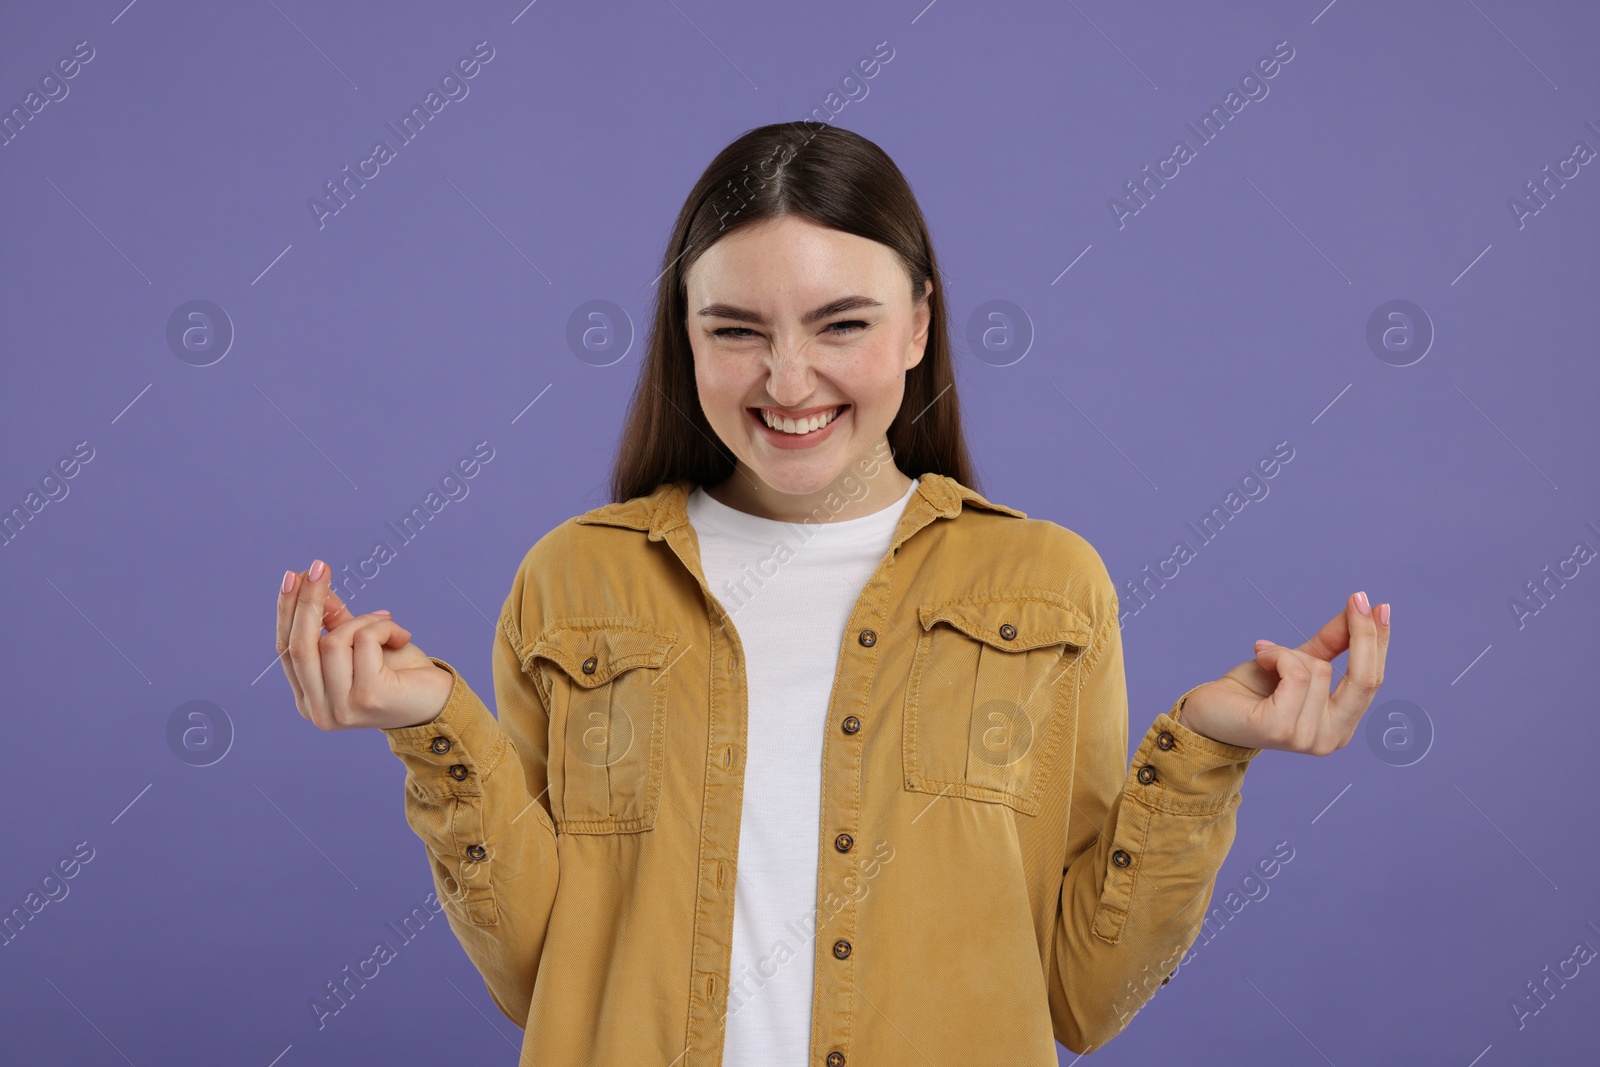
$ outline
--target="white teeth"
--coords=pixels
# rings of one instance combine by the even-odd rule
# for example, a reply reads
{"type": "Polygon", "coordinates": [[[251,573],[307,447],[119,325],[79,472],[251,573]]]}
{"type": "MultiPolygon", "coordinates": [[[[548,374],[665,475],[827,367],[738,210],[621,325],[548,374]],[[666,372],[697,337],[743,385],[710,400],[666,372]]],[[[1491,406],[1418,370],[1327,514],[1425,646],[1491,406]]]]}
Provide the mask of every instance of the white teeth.
{"type": "Polygon", "coordinates": [[[830,423],[840,413],[843,404],[831,411],[816,415],[798,422],[792,418],[775,416],[765,409],[760,409],[763,419],[768,427],[786,433],[799,435],[815,431],[830,423]]]}

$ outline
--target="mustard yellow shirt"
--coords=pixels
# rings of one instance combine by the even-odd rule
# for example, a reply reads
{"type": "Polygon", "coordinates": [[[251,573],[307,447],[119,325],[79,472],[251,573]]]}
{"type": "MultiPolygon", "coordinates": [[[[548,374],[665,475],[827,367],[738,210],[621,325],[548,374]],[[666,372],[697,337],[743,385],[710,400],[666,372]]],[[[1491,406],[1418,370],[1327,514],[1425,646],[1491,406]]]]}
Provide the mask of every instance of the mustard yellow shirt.
{"type": "MultiPolygon", "coordinates": [[[[1215,742],[1176,721],[1186,692],[1153,722],[1128,759],[1129,720],[1116,590],[1097,551],[1074,531],[989,501],[950,477],[923,474],[879,566],[860,592],[841,646],[824,737],[817,914],[796,917],[816,969],[809,1062],[822,1066],[940,1063],[1055,1067],[1057,1040],[1074,1053],[1094,1050],[1114,1038],[1166,980],[1195,939],[1234,835],[1243,774],[1259,750],[1215,742]]],[[[497,718],[457,670],[451,696],[434,722],[384,732],[406,769],[405,816],[424,844],[448,921],[500,1009],[524,1030],[523,1064],[721,1067],[746,740],[745,660],[735,630],[707,587],[685,502],[693,484],[681,480],[564,521],[524,556],[496,624],[491,654],[497,718]]]]}

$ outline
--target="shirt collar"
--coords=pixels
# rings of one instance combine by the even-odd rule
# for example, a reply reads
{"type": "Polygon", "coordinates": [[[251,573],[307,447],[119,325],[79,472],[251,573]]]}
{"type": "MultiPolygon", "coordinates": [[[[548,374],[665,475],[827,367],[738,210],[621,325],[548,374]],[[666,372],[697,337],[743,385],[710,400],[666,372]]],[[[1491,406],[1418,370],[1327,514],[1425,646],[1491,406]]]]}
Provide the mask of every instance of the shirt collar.
{"type": "MultiPolygon", "coordinates": [[[[664,482],[649,494],[595,508],[575,518],[578,523],[619,526],[647,532],[651,541],[662,541],[671,531],[688,524],[687,499],[695,486],[691,480],[664,482]]],[[[1020,518],[1028,518],[1024,512],[988,500],[974,490],[945,475],[928,472],[920,476],[893,539],[894,546],[936,518],[948,518],[957,515],[966,504],[1020,518]]]]}

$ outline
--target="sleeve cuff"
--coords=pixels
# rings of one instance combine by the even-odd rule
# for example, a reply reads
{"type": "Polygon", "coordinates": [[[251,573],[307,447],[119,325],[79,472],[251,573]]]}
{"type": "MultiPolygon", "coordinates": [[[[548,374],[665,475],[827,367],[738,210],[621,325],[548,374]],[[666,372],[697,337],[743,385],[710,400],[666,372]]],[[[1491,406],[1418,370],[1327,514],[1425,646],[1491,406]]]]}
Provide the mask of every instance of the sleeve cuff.
{"type": "Polygon", "coordinates": [[[1183,702],[1198,686],[1180,696],[1171,710],[1158,716],[1134,752],[1127,789],[1134,800],[1152,809],[1179,814],[1204,816],[1218,813],[1236,800],[1251,759],[1263,750],[1223,743],[1188,729],[1177,716],[1183,702]]]}
{"type": "Polygon", "coordinates": [[[408,787],[421,796],[477,796],[482,794],[482,778],[492,772],[504,758],[506,739],[492,713],[453,666],[442,659],[429,656],[430,662],[454,675],[454,683],[443,709],[435,719],[418,725],[382,730],[392,751],[407,768],[408,787]]]}

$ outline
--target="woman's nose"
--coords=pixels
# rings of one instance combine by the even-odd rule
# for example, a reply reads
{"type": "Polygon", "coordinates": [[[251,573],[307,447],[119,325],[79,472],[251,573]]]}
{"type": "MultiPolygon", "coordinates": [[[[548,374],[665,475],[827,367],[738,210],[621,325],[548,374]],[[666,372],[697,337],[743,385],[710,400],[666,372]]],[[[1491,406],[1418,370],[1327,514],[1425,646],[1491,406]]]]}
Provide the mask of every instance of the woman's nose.
{"type": "Polygon", "coordinates": [[[789,346],[780,342],[774,345],[768,368],[768,390],[774,400],[783,406],[795,406],[790,402],[802,399],[814,390],[814,375],[809,356],[803,346],[789,346]]]}

